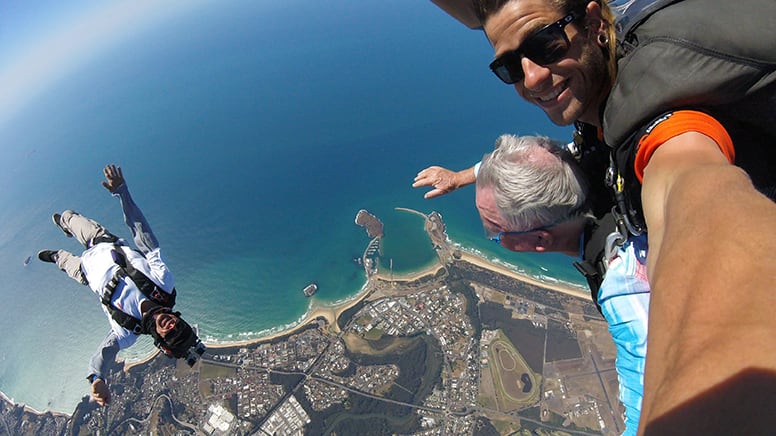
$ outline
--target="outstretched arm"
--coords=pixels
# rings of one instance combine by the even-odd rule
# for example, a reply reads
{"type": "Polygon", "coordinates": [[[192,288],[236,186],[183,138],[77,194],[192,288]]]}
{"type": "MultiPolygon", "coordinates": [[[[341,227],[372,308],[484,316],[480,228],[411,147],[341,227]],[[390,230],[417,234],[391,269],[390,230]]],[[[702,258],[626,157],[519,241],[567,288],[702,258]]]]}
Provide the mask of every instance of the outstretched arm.
{"type": "Polygon", "coordinates": [[[121,203],[125,221],[132,233],[135,244],[140,251],[145,255],[159,247],[158,242],[142,212],[135,203],[130,194],[121,169],[115,165],[109,164],[104,168],[103,172],[106,180],[101,183],[112,195],[119,197],[121,203]]]}
{"type": "Polygon", "coordinates": [[[771,396],[776,382],[776,318],[772,315],[776,302],[776,232],[776,204],[757,192],[744,172],[727,162],[714,141],[702,134],[692,132],[673,137],[657,149],[645,169],[642,196],[649,233],[648,269],[652,290],[641,432],[661,435],[665,429],[677,434],[712,431],[716,434],[733,434],[743,429],[752,434],[768,433],[772,416],[754,416],[773,406],[765,397],[771,396]]]}
{"type": "Polygon", "coordinates": [[[439,166],[431,166],[419,172],[414,181],[413,188],[424,187],[431,187],[435,188],[425,193],[424,198],[428,199],[444,195],[464,186],[472,184],[476,182],[475,166],[467,169],[456,172],[439,166]]]}
{"type": "Polygon", "coordinates": [[[89,367],[89,374],[88,378],[91,384],[91,392],[92,398],[101,406],[110,403],[110,392],[108,388],[106,379],[108,366],[115,361],[116,356],[120,349],[116,334],[112,330],[102,342],[95,353],[90,360],[89,367]]]}

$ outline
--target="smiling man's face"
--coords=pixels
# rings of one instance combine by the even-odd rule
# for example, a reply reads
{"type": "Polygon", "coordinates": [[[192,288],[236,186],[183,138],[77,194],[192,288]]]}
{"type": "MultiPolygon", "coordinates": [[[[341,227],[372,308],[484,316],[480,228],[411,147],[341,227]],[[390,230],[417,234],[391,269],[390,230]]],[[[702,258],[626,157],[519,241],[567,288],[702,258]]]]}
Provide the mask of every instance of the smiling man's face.
{"type": "MultiPolygon", "coordinates": [[[[584,29],[582,23],[591,17],[586,17],[567,26],[564,30],[570,42],[568,52],[557,62],[543,66],[525,57],[521,61],[525,78],[514,84],[516,90],[525,100],[540,107],[555,125],[569,125],[576,121],[582,121],[595,125],[600,125],[599,108],[608,95],[609,83],[606,62],[599,46],[596,42],[597,34],[584,29]]],[[[565,12],[557,9],[546,0],[513,0],[505,5],[487,20],[484,29],[494,49],[496,58],[509,51],[515,50],[531,35],[545,26],[555,22],[564,16],[565,12]]],[[[589,8],[587,12],[595,19],[600,8],[589,8]]]]}

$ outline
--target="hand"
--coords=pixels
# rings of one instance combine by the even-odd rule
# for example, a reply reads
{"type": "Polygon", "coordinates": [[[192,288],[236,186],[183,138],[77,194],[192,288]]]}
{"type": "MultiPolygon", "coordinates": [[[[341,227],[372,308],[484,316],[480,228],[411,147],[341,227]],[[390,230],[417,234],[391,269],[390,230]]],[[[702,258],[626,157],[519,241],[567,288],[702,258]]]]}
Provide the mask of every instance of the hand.
{"type": "Polygon", "coordinates": [[[474,183],[476,181],[473,168],[457,172],[452,171],[438,166],[431,166],[419,172],[415,178],[412,186],[415,188],[427,186],[432,186],[435,188],[425,193],[424,198],[428,199],[440,196],[446,194],[466,185],[474,183]]]}
{"type": "Polygon", "coordinates": [[[103,171],[106,181],[103,181],[102,184],[108,191],[112,193],[116,191],[124,182],[123,174],[121,168],[113,164],[110,164],[105,167],[103,171]]]}
{"type": "Polygon", "coordinates": [[[100,406],[104,406],[110,403],[110,392],[108,387],[106,383],[103,379],[99,378],[95,378],[91,386],[91,396],[94,401],[100,406]]]}

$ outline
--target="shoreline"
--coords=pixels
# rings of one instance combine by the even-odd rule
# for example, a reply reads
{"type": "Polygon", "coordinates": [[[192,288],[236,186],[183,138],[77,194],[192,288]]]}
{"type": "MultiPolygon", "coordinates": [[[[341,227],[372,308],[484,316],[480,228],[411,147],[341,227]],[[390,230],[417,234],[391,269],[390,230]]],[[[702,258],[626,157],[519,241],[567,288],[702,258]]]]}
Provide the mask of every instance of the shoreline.
{"type": "Polygon", "coordinates": [[[73,415],[67,413],[58,411],[50,410],[40,411],[26,404],[22,403],[17,403],[7,396],[4,392],[0,391],[0,401],[3,401],[14,406],[21,406],[25,412],[34,414],[40,416],[47,414],[50,414],[54,416],[60,416],[69,418],[73,415]]]}
{"type": "Polygon", "coordinates": [[[529,275],[520,273],[505,266],[464,250],[460,250],[462,260],[467,262],[496,272],[533,285],[580,298],[587,299],[591,298],[588,290],[571,286],[563,283],[549,283],[529,275]]]}
{"type": "Polygon", "coordinates": [[[252,345],[273,340],[281,337],[290,335],[304,328],[319,318],[324,318],[329,325],[334,325],[341,314],[365,298],[369,294],[365,286],[352,298],[337,305],[329,305],[315,306],[302,318],[300,322],[283,330],[256,338],[243,340],[218,343],[206,343],[207,348],[219,349],[252,345]]]}
{"type": "MultiPolygon", "coordinates": [[[[210,343],[205,342],[206,347],[213,350],[245,346],[249,346],[266,342],[285,336],[289,336],[306,327],[319,318],[324,318],[328,325],[333,326],[341,314],[366,298],[369,289],[367,281],[358,293],[351,298],[338,304],[313,306],[309,312],[303,316],[299,322],[285,329],[256,338],[241,340],[210,343]]],[[[590,297],[589,292],[582,289],[559,283],[549,283],[528,275],[517,272],[505,266],[468,251],[460,250],[461,256],[460,260],[479,266],[527,283],[576,297],[586,299],[590,297]]],[[[443,266],[437,261],[416,270],[400,274],[393,273],[393,280],[407,281],[411,282],[429,274],[433,275],[443,266]]],[[[141,359],[124,362],[126,372],[131,368],[147,363],[160,352],[157,350],[141,359]]],[[[390,274],[379,272],[374,277],[386,281],[391,280],[390,274]]]]}
{"type": "MultiPolygon", "coordinates": [[[[285,329],[259,337],[250,339],[212,343],[205,342],[206,348],[216,350],[244,346],[249,346],[271,341],[278,338],[291,335],[307,326],[319,318],[324,318],[329,326],[336,326],[337,320],[341,314],[361,301],[369,294],[368,279],[359,292],[352,298],[338,304],[313,306],[309,312],[303,316],[299,322],[285,329]]],[[[568,285],[559,283],[549,283],[526,274],[519,273],[505,266],[460,248],[461,260],[479,266],[527,283],[576,297],[586,299],[590,297],[588,291],[568,285]]],[[[429,274],[435,274],[442,266],[438,260],[431,264],[422,267],[417,270],[399,274],[393,273],[392,279],[411,282],[429,274]]],[[[147,363],[155,357],[160,352],[157,350],[149,355],[140,359],[124,362],[124,370],[127,371],[133,367],[147,363]]],[[[391,280],[391,275],[379,271],[374,277],[383,280],[391,280]]]]}
{"type": "MultiPolygon", "coordinates": [[[[329,325],[335,325],[337,320],[342,313],[360,302],[367,296],[368,292],[366,282],[361,290],[353,297],[341,303],[334,305],[329,305],[313,306],[309,312],[303,316],[299,322],[289,327],[282,330],[255,338],[235,341],[215,342],[203,342],[208,349],[223,349],[244,346],[248,346],[270,341],[284,336],[288,336],[306,327],[319,318],[324,318],[329,325]]],[[[127,361],[124,362],[124,370],[127,371],[131,368],[148,362],[154,358],[160,351],[156,350],[150,355],[137,360],[127,361]]]]}

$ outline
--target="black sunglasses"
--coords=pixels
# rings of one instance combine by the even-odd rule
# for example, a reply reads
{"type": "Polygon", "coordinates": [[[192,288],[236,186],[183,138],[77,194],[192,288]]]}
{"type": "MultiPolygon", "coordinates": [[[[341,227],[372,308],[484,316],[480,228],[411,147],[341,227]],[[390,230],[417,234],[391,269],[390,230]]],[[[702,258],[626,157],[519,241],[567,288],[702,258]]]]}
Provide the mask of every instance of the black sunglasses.
{"type": "Polygon", "coordinates": [[[567,53],[570,47],[570,42],[563,28],[579,17],[574,11],[559,20],[540,29],[527,38],[517,49],[504,53],[490,64],[490,68],[500,80],[507,84],[513,84],[523,80],[524,74],[521,63],[522,58],[526,57],[538,65],[545,66],[558,61],[567,53]]]}

